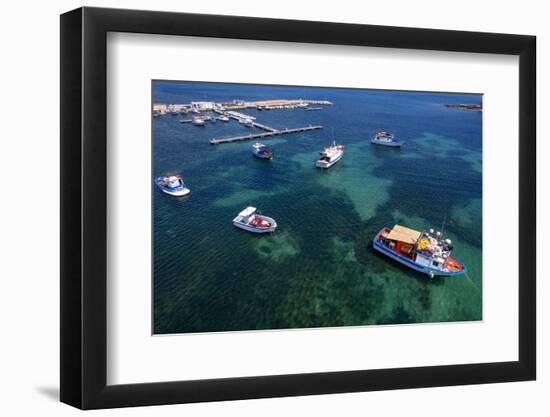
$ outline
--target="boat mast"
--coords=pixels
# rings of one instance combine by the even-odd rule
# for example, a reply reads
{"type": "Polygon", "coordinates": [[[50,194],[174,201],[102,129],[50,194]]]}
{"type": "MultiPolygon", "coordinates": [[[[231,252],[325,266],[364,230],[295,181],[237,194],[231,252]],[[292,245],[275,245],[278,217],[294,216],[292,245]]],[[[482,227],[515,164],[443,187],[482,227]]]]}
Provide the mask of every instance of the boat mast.
{"type": "Polygon", "coordinates": [[[444,230],[446,219],[446,214],[445,214],[442,225],[441,230],[441,236],[443,239],[444,234],[444,230]]]}

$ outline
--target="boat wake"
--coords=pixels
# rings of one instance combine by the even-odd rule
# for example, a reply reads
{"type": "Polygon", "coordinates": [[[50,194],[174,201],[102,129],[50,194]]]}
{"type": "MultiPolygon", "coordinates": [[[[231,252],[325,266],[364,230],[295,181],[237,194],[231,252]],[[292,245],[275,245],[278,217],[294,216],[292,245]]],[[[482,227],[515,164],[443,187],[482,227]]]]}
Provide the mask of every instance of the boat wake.
{"type": "Polygon", "coordinates": [[[473,287],[479,292],[481,291],[480,289],[474,282],[469,275],[467,271],[464,275],[473,287]]]}

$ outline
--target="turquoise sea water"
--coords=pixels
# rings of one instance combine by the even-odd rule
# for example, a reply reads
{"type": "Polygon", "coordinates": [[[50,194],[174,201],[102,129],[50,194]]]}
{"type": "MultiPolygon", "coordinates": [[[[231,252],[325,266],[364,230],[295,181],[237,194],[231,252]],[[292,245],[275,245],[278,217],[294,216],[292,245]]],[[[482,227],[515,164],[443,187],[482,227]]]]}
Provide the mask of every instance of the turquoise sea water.
{"type": "Polygon", "coordinates": [[[153,119],[153,177],[181,172],[192,194],[178,199],[162,193],[152,185],[154,250],[154,334],[345,326],[482,320],[482,113],[445,107],[444,103],[481,103],[481,96],[432,93],[155,81],[153,85],[153,102],[184,103],[195,101],[261,100],[278,98],[331,100],[335,105],[316,111],[288,109],[266,111],[248,110],[241,111],[256,116],[258,122],[279,128],[322,124],[326,129],[264,140],[273,148],[273,161],[255,159],[251,152],[252,141],[213,146],[208,140],[253,132],[236,121],[209,123],[203,129],[178,121],[188,117],[167,115],[153,119]],[[445,232],[454,242],[454,254],[468,265],[468,275],[432,279],[406,268],[372,250],[372,238],[383,227],[397,223],[420,230],[430,227],[440,228],[445,217],[445,232]],[[255,236],[233,227],[232,219],[246,205],[253,205],[278,222],[278,230],[270,236],[255,236]],[[344,158],[327,172],[313,167],[320,150],[332,140],[333,131],[335,140],[346,147],[344,158]],[[401,150],[373,145],[369,141],[376,130],[390,130],[407,142],[401,150]]]}

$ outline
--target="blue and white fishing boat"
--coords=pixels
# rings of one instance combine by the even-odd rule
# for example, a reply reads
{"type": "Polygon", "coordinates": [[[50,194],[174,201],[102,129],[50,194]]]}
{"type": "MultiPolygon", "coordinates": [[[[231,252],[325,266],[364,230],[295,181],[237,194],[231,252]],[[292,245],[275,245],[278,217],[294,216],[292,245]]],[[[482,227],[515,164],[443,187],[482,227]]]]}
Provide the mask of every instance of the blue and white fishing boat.
{"type": "Polygon", "coordinates": [[[190,189],[185,185],[181,176],[179,175],[159,177],[158,176],[155,180],[156,185],[165,193],[174,196],[184,196],[190,193],[190,189]]]}
{"type": "Polygon", "coordinates": [[[454,276],[463,274],[467,272],[467,266],[457,258],[450,256],[453,249],[452,243],[450,239],[444,239],[442,232],[431,229],[421,232],[398,225],[394,225],[393,229],[385,228],[380,231],[374,239],[373,246],[375,250],[410,268],[419,272],[427,274],[432,278],[435,276],[454,276]]]}
{"type": "Polygon", "coordinates": [[[261,159],[272,159],[272,152],[269,146],[267,146],[261,143],[258,142],[253,145],[253,149],[252,151],[254,156],[261,159]]]}
{"type": "Polygon", "coordinates": [[[324,148],[322,152],[320,152],[320,158],[316,162],[316,167],[324,169],[328,169],[329,168],[336,163],[343,157],[344,151],[344,145],[338,145],[333,141],[332,145],[324,148]]]}
{"type": "Polygon", "coordinates": [[[401,140],[396,139],[392,133],[384,131],[378,131],[375,135],[371,140],[371,143],[384,146],[393,147],[400,147],[404,142],[401,140]]]}
{"type": "Polygon", "coordinates": [[[256,214],[256,208],[250,206],[241,211],[233,220],[233,224],[237,227],[250,232],[255,233],[266,233],[275,231],[277,227],[276,221],[272,218],[258,214],[256,214]]]}

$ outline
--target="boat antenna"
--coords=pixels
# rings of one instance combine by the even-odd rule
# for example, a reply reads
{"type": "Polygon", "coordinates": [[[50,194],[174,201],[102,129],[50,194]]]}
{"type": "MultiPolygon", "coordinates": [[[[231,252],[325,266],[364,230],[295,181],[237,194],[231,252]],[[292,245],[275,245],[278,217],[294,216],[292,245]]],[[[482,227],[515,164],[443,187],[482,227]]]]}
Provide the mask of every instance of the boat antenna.
{"type": "Polygon", "coordinates": [[[441,235],[443,238],[444,234],[444,230],[446,219],[446,214],[445,214],[442,225],[441,230],[441,235]]]}

